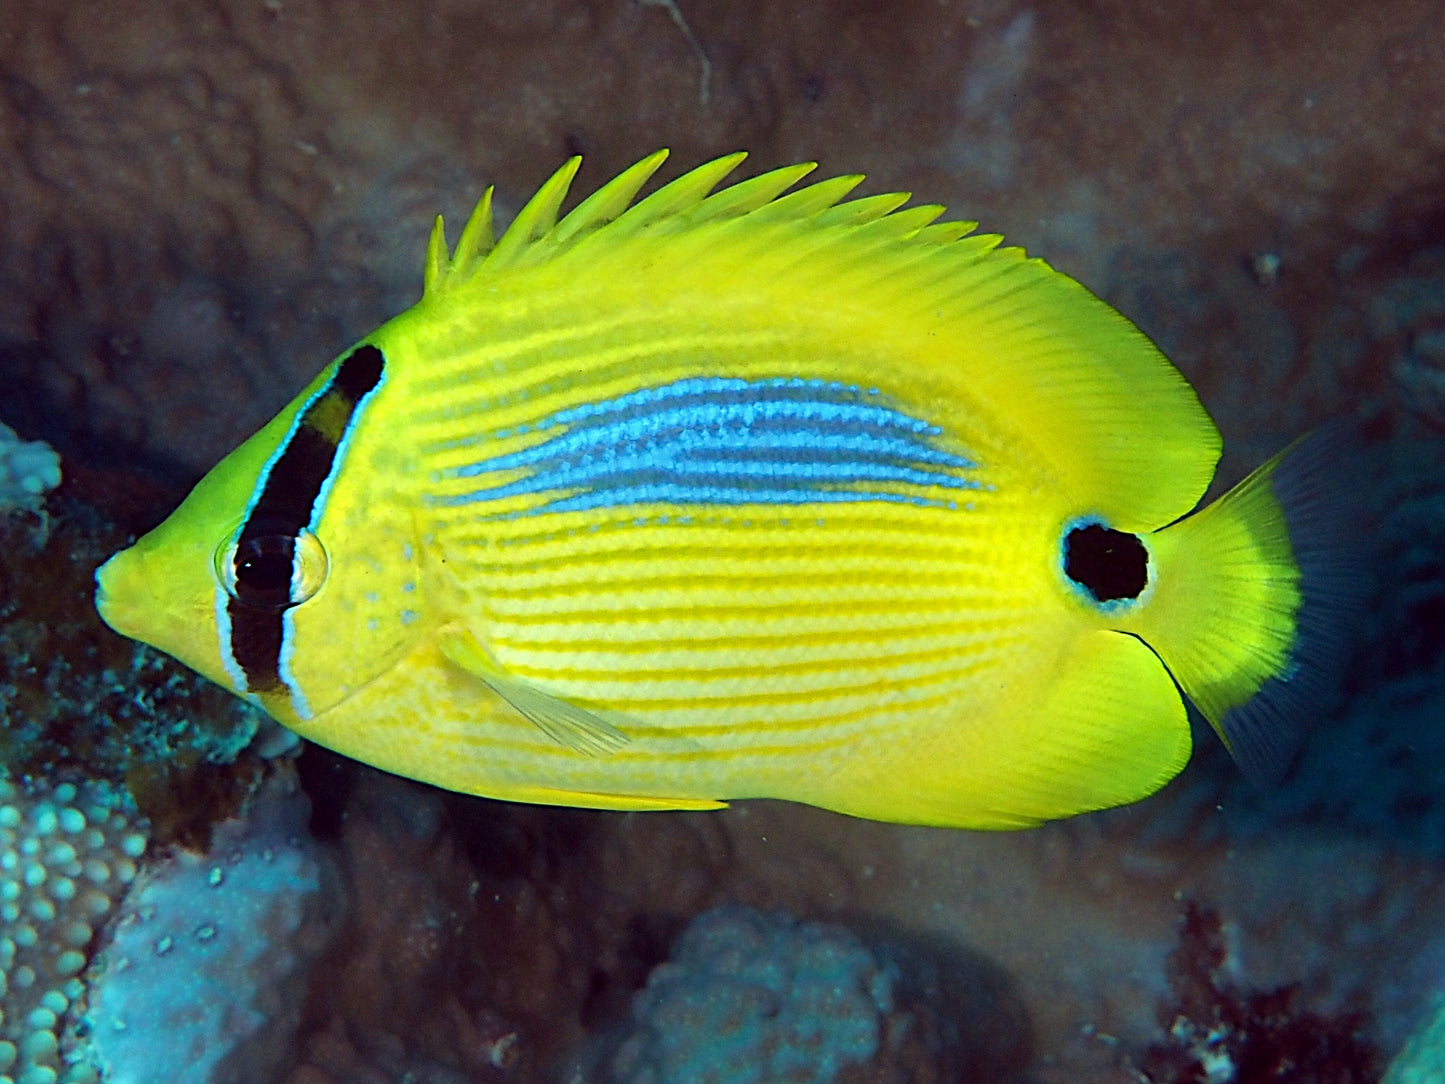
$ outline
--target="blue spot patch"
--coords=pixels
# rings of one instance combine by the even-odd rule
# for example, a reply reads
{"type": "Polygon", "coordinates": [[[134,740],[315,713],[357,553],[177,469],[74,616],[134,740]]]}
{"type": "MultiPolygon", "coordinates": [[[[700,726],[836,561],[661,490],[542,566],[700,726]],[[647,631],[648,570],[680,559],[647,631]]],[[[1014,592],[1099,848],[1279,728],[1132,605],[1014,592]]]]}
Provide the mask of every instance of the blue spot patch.
{"type": "Polygon", "coordinates": [[[754,380],[715,377],[688,379],[557,412],[533,425],[536,432],[559,431],[535,446],[449,470],[448,478],[467,478],[523,470],[523,477],[438,499],[440,503],[459,504],[534,495],[554,495],[523,514],[579,511],[656,503],[708,505],[837,503],[873,500],[953,508],[936,490],[979,490],[983,485],[967,474],[979,465],[939,446],[940,428],[886,405],[876,393],[838,382],[793,378],[754,380]]]}

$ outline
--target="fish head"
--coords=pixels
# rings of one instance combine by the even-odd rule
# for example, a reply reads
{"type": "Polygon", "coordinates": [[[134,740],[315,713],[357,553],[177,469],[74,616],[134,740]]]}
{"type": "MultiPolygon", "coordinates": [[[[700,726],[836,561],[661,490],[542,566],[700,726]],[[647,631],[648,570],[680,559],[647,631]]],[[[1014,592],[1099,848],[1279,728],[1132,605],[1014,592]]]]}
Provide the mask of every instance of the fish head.
{"type": "Polygon", "coordinates": [[[97,568],[95,601],[100,617],[112,630],[165,652],[211,680],[241,695],[247,693],[245,682],[228,670],[225,647],[218,633],[218,608],[223,610],[230,599],[218,570],[218,557],[244,521],[258,478],[284,438],[295,412],[293,405],[227,456],[200,480],[183,502],[162,523],[97,568]]]}
{"type": "Polygon", "coordinates": [[[423,632],[418,538],[413,514],[396,495],[396,476],[405,472],[404,459],[388,450],[385,434],[362,424],[382,382],[379,350],[373,371],[360,384],[353,368],[349,393],[342,385],[357,350],[336,360],[276,418],[214,467],[165,521],[97,569],[96,609],[111,629],[169,654],[209,679],[263,707],[281,722],[305,733],[307,721],[331,709],[398,663],[423,632]]]}

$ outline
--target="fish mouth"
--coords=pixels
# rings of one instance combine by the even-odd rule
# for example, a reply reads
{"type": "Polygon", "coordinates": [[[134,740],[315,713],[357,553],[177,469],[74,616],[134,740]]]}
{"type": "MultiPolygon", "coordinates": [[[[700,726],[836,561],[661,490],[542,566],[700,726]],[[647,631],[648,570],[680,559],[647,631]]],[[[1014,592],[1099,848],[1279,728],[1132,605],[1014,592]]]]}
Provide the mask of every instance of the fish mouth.
{"type": "Polygon", "coordinates": [[[112,572],[115,563],[120,554],[116,553],[95,569],[94,576],[95,586],[94,601],[98,614],[107,625],[115,630],[115,624],[112,618],[113,604],[113,598],[107,587],[108,573],[112,572]]]}
{"type": "Polygon", "coordinates": [[[94,602],[101,620],[118,635],[146,644],[173,657],[213,680],[221,661],[207,650],[210,642],[193,615],[177,607],[176,600],[167,593],[166,569],[143,547],[133,547],[116,553],[96,569],[94,602]]]}
{"type": "Polygon", "coordinates": [[[153,592],[147,590],[142,565],[131,548],[116,553],[96,569],[94,576],[96,585],[94,600],[97,611],[103,622],[118,634],[134,639],[142,639],[147,601],[154,602],[153,592]]]}

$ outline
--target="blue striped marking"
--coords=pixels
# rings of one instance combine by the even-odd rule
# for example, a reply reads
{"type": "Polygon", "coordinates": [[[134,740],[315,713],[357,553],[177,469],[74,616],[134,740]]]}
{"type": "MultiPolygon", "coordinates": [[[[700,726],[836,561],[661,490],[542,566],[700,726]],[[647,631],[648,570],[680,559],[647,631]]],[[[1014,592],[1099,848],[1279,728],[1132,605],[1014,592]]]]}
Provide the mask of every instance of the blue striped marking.
{"type": "Polygon", "coordinates": [[[888,406],[877,391],[831,381],[796,378],[690,378],[559,411],[537,423],[491,434],[493,439],[559,430],[537,445],[446,471],[445,478],[471,478],[498,472],[528,471],[523,477],[436,499],[441,504],[463,504],[532,495],[552,496],[521,514],[568,512],[651,503],[706,505],[835,503],[874,500],[930,506],[956,507],[935,490],[974,490],[983,486],[967,474],[979,465],[938,445],[941,428],[888,406]]]}

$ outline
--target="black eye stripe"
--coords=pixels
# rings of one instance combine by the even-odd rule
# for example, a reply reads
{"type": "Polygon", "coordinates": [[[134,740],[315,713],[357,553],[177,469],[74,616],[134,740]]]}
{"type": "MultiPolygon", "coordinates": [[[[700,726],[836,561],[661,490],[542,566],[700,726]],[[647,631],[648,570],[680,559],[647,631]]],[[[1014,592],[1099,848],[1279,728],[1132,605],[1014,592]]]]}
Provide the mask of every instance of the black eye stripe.
{"type": "MultiPolygon", "coordinates": [[[[355,420],[358,404],[381,383],[385,358],[376,346],[367,343],[353,351],[340,365],[330,381],[305,407],[286,445],[259,483],[262,488],[237,538],[236,552],[243,555],[263,546],[275,550],[275,539],[297,536],[311,524],[322,489],[336,467],[336,451],[355,420]]],[[[247,692],[279,692],[283,685],[280,669],[285,636],[283,607],[258,607],[233,596],[227,604],[231,653],[246,678],[247,692]]]]}
{"type": "Polygon", "coordinates": [[[343,362],[334,378],[329,392],[343,396],[352,410],[363,397],[375,388],[380,381],[384,367],[384,360],[381,351],[373,345],[367,344],[357,349],[343,362]]]}
{"type": "Polygon", "coordinates": [[[260,497],[243,527],[240,540],[244,541],[262,529],[271,534],[285,528],[298,530],[309,522],[313,504],[332,466],[337,444],[302,422],[272,468],[260,497]]]}

